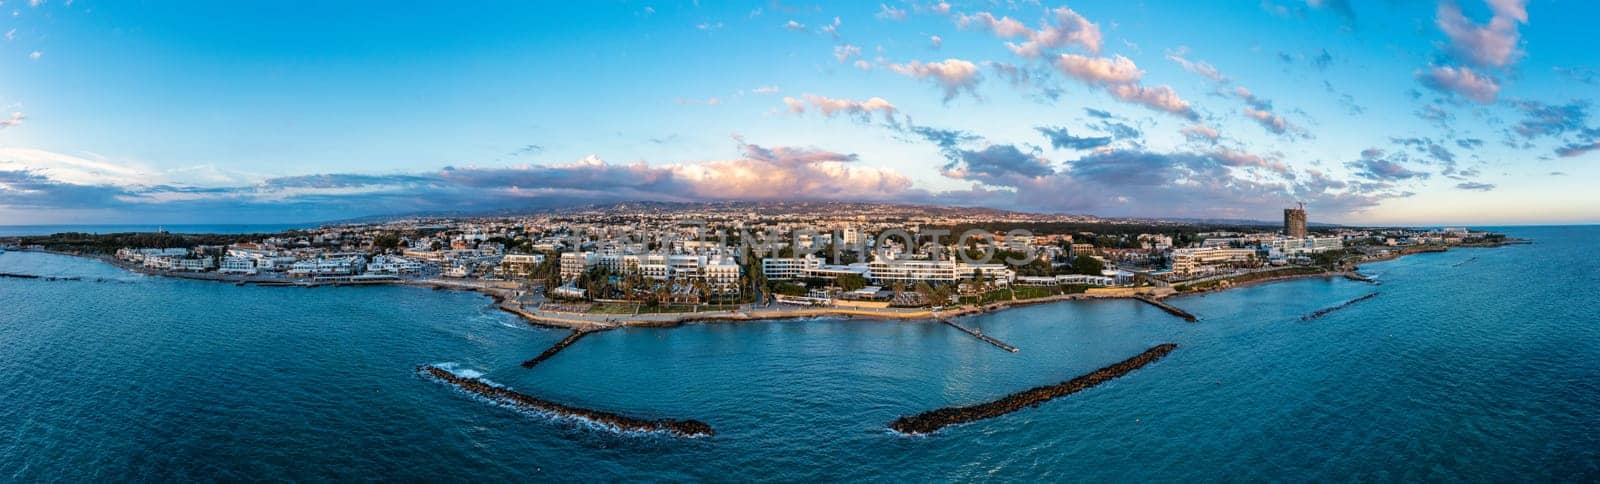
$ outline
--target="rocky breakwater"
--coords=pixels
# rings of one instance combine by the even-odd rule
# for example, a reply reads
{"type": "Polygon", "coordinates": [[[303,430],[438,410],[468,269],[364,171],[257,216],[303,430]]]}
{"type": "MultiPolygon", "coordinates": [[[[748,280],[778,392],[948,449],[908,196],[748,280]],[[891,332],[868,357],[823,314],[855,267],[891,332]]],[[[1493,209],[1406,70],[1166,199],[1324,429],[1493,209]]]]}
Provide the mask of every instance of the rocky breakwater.
{"type": "Polygon", "coordinates": [[[1335,306],[1322,309],[1316,311],[1308,314],[1301,317],[1301,320],[1306,320],[1317,319],[1335,311],[1339,310],[1360,302],[1376,297],[1379,293],[1375,292],[1345,302],[1335,306]]]}
{"type": "Polygon", "coordinates": [[[706,423],[695,420],[647,419],[632,417],[601,411],[578,408],[544,400],[485,382],[479,379],[460,376],[437,366],[426,365],[418,368],[430,376],[472,393],[520,408],[566,417],[579,418],[614,428],[620,431],[653,432],[663,432],[682,437],[710,436],[715,434],[714,429],[706,423]]]}
{"type": "Polygon", "coordinates": [[[542,362],[554,356],[561,351],[576,342],[577,340],[590,333],[593,330],[581,329],[575,329],[566,337],[562,340],[556,343],[535,357],[522,363],[522,368],[532,368],[542,362]]]}
{"type": "Polygon", "coordinates": [[[1075,393],[1124,375],[1162,358],[1175,349],[1178,345],[1169,343],[1156,346],[1131,358],[1058,384],[1038,387],[1012,394],[998,400],[977,405],[941,408],[912,416],[901,417],[890,424],[889,428],[899,433],[916,435],[933,433],[943,427],[996,417],[1037,405],[1050,400],[1075,393]]]}

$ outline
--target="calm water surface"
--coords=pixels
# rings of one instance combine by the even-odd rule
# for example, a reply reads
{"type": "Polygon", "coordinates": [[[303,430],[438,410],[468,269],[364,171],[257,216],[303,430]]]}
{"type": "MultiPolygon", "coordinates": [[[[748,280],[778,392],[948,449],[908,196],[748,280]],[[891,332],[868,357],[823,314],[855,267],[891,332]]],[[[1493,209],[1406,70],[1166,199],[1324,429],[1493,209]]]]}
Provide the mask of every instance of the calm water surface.
{"type": "Polygon", "coordinates": [[[1368,266],[1382,286],[1339,280],[1302,280],[1172,300],[1203,318],[1194,325],[1131,301],[1076,302],[1021,308],[964,320],[1023,350],[1009,354],[937,323],[812,320],[620,330],[595,334],[531,371],[517,366],[566,334],[528,326],[474,294],[400,287],[266,288],[144,277],[89,260],[19,252],[0,254],[0,272],[85,276],[86,281],[0,280],[0,480],[530,479],[641,480],[1077,480],[1483,480],[1596,481],[1600,467],[1600,264],[1592,254],[1600,227],[1506,228],[1538,244],[1422,255],[1368,266]],[[421,364],[449,364],[541,398],[639,416],[700,419],[717,428],[716,437],[682,440],[651,434],[622,434],[497,406],[416,374],[421,364]],[[884,430],[893,418],[942,406],[981,402],[1033,386],[1059,382],[1167,342],[1180,344],[1171,356],[1118,380],[1005,417],[952,427],[930,437],[903,437],[884,430]],[[1376,291],[1380,296],[1309,322],[1299,316],[1376,291]]]}

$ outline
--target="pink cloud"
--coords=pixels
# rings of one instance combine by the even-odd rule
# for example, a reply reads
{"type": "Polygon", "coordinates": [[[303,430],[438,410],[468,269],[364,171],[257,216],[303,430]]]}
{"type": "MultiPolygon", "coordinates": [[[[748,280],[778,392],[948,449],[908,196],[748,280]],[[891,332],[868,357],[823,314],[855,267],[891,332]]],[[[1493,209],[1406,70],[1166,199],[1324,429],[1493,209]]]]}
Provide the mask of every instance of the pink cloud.
{"type": "Polygon", "coordinates": [[[963,90],[975,94],[976,85],[980,80],[978,66],[970,61],[952,58],[944,61],[924,63],[916,60],[906,64],[896,64],[888,66],[891,71],[918,79],[927,79],[939,85],[944,91],[946,101],[950,100],[963,90]]]}
{"type": "Polygon", "coordinates": [[[1494,102],[1500,89],[1499,85],[1493,78],[1479,74],[1466,67],[1435,66],[1430,69],[1417,71],[1416,76],[1427,87],[1441,92],[1458,94],[1480,103],[1488,104],[1494,102]]]}

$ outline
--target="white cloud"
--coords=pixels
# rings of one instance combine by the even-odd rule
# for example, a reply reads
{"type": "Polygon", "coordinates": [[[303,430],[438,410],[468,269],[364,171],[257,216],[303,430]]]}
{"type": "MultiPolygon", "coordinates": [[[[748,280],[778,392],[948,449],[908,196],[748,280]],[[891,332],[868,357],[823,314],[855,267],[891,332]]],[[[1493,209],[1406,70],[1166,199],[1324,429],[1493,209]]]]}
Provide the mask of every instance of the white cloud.
{"type": "Polygon", "coordinates": [[[898,21],[906,19],[907,15],[906,11],[902,9],[891,7],[886,4],[880,4],[880,11],[873,16],[881,20],[889,20],[898,21]]]}

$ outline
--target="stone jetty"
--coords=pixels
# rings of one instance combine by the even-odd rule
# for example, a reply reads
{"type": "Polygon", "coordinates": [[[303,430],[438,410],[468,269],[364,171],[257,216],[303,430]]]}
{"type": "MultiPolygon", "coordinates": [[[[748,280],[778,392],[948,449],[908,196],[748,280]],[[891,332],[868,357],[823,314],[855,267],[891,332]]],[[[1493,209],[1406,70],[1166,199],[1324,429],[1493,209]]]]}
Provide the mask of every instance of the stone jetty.
{"type": "Polygon", "coordinates": [[[1301,317],[1301,320],[1307,320],[1316,319],[1333,312],[1363,301],[1376,297],[1379,293],[1375,292],[1345,302],[1338,305],[1318,310],[1301,317]]]}
{"type": "Polygon", "coordinates": [[[956,323],[952,320],[947,318],[937,318],[942,322],[947,325],[954,327],[973,336],[998,348],[1014,353],[1019,352],[1019,349],[1015,347],[983,333],[979,330],[973,328],[969,328],[956,323]]]}
{"type": "Polygon", "coordinates": [[[479,379],[459,376],[436,366],[426,365],[418,368],[429,375],[466,391],[520,408],[553,414],[558,416],[580,418],[615,428],[621,431],[664,432],[681,437],[711,436],[716,432],[707,424],[696,420],[644,419],[601,411],[578,408],[544,400],[485,382],[479,379]]]}
{"type": "Polygon", "coordinates": [[[943,427],[996,417],[1037,405],[1055,398],[1078,392],[1124,375],[1165,356],[1176,348],[1176,344],[1157,345],[1136,356],[1062,383],[1038,387],[1009,395],[996,401],[968,406],[942,408],[912,416],[901,417],[890,424],[889,428],[899,433],[916,435],[933,433],[943,427]]]}
{"type": "Polygon", "coordinates": [[[1189,322],[1196,322],[1198,318],[1193,314],[1164,302],[1145,295],[1136,295],[1134,298],[1159,308],[1169,313],[1184,319],[1189,322]]]}
{"type": "Polygon", "coordinates": [[[585,329],[574,329],[567,337],[553,345],[535,357],[522,363],[521,366],[525,368],[532,368],[542,362],[552,357],[575,342],[593,331],[585,329]]]}

